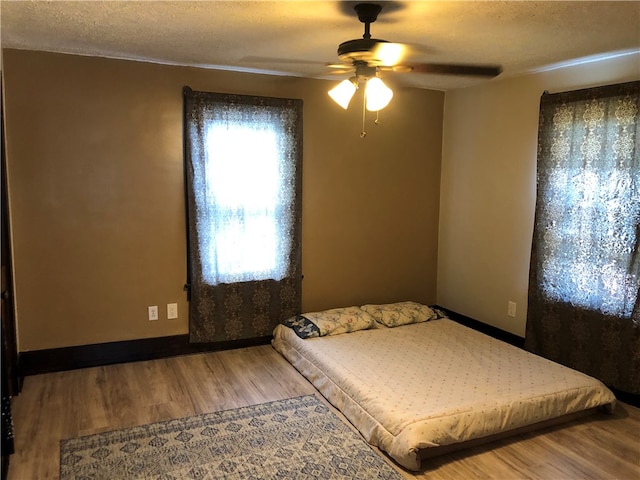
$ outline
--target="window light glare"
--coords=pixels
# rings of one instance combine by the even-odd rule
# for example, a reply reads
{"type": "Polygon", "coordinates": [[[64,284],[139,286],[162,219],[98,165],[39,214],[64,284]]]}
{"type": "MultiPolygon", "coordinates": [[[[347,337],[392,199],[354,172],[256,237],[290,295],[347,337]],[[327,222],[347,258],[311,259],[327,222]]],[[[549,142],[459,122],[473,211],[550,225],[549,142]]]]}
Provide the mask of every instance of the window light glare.
{"type": "Polygon", "coordinates": [[[328,93],[333,100],[345,110],[348,108],[350,101],[355,93],[357,87],[351,79],[345,79],[339,84],[331,90],[328,93]]]}

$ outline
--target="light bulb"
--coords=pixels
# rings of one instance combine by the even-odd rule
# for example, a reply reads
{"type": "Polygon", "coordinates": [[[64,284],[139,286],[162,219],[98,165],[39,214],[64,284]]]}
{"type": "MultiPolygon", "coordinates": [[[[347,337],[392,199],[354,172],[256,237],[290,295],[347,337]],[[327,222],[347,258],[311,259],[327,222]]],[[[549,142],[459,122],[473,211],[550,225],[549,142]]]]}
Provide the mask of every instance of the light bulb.
{"type": "Polygon", "coordinates": [[[374,56],[377,61],[379,61],[380,65],[387,66],[393,66],[399,64],[405,55],[405,46],[401,44],[382,42],[374,48],[374,56]]]}
{"type": "Polygon", "coordinates": [[[377,111],[386,107],[389,103],[393,96],[393,91],[385,85],[381,79],[377,77],[373,77],[367,81],[367,84],[365,92],[366,100],[366,108],[370,111],[377,111]]]}

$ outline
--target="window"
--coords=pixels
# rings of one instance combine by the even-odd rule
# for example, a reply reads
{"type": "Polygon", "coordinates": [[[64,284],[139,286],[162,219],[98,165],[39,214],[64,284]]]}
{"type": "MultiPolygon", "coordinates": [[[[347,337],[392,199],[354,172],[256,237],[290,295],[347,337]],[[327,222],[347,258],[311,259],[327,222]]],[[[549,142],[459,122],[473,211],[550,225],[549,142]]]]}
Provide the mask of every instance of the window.
{"type": "Polygon", "coordinates": [[[190,306],[190,334],[192,341],[232,340],[268,335],[278,322],[299,312],[301,295],[301,178],[302,102],[298,100],[198,92],[185,88],[185,157],[188,223],[190,306]]]}
{"type": "Polygon", "coordinates": [[[212,285],[244,281],[273,279],[280,280],[287,275],[287,255],[290,245],[291,216],[285,214],[291,210],[292,196],[287,194],[287,179],[292,172],[286,158],[280,155],[279,136],[274,126],[269,124],[246,125],[242,123],[212,122],[207,129],[205,143],[207,148],[205,171],[207,194],[202,198],[210,204],[200,210],[199,222],[202,230],[201,241],[206,249],[203,264],[203,275],[206,281],[212,285]]]}
{"type": "Polygon", "coordinates": [[[539,176],[539,226],[544,229],[539,242],[545,254],[541,269],[541,288],[550,299],[609,314],[631,318],[638,287],[637,268],[630,268],[630,257],[637,245],[637,231],[640,220],[640,165],[634,162],[635,128],[630,128],[637,114],[636,105],[637,100],[629,96],[620,96],[611,101],[600,99],[560,104],[553,108],[547,135],[551,137],[547,161],[539,176]]]}
{"type": "Polygon", "coordinates": [[[640,81],[553,94],[544,93],[541,100],[538,137],[537,198],[531,260],[525,346],[530,351],[598,378],[609,386],[631,393],[640,393],[640,237],[640,151],[637,143],[640,132],[640,81]]]}

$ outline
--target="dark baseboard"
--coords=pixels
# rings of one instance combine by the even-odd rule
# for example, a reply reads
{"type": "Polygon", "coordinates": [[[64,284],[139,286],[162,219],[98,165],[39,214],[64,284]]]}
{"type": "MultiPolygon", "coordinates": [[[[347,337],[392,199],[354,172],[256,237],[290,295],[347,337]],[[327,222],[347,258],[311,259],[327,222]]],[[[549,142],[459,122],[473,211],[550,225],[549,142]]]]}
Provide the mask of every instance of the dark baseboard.
{"type": "MultiPolygon", "coordinates": [[[[149,360],[189,354],[233,349],[268,344],[271,340],[271,336],[242,340],[201,344],[197,343],[189,343],[189,334],[182,335],[69,347],[23,352],[18,354],[18,370],[22,378],[32,375],[129,362],[149,360]]],[[[524,348],[524,338],[442,307],[435,306],[445,312],[451,319],[476,330],[520,348],[524,348]]],[[[640,408],[640,395],[614,390],[617,398],[624,403],[640,408]]]]}
{"type": "Polygon", "coordinates": [[[188,354],[225,350],[268,344],[272,337],[268,336],[242,340],[211,343],[189,343],[189,334],[181,335],[77,346],[34,351],[20,352],[18,358],[19,372],[22,377],[31,375],[121,363],[156,359],[188,354]]]}
{"type": "Polygon", "coordinates": [[[633,406],[640,409],[640,394],[635,394],[626,392],[613,388],[609,387],[613,392],[616,397],[619,401],[633,406]]]}
{"type": "MultiPolygon", "coordinates": [[[[524,338],[490,325],[460,314],[439,306],[435,306],[443,311],[453,320],[481,332],[510,344],[524,349],[524,338]]],[[[613,392],[618,400],[638,408],[640,408],[640,394],[629,393],[609,387],[613,392]]]]}
{"type": "Polygon", "coordinates": [[[479,321],[442,307],[436,306],[438,308],[447,313],[450,319],[495,338],[520,348],[524,348],[524,338],[488,324],[479,321]]]}
{"type": "Polygon", "coordinates": [[[2,454],[1,476],[1,478],[3,480],[7,479],[8,475],[9,462],[10,462],[9,456],[7,455],[2,454]]]}

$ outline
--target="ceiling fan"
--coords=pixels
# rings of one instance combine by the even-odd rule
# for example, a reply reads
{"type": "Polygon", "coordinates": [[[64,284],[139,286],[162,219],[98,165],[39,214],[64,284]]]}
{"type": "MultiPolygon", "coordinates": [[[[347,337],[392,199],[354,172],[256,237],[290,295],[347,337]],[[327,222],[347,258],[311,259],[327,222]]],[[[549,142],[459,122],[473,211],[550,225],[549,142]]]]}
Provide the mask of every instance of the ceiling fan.
{"type": "Polygon", "coordinates": [[[343,63],[329,66],[339,73],[355,72],[354,76],[344,81],[329,92],[330,96],[341,106],[346,109],[354,93],[361,83],[366,83],[365,97],[367,102],[367,109],[376,111],[385,107],[391,99],[393,93],[378,77],[378,72],[385,71],[448,75],[481,76],[490,78],[499,75],[503,69],[497,65],[444,64],[434,63],[413,63],[404,61],[414,48],[410,45],[372,38],[370,31],[370,25],[376,21],[382,9],[382,5],[370,3],[356,4],[354,8],[360,22],[364,23],[364,34],[362,39],[355,39],[346,41],[340,44],[337,51],[339,60],[343,63]]]}
{"type": "Polygon", "coordinates": [[[360,22],[364,23],[364,31],[363,38],[345,41],[338,46],[338,57],[342,64],[330,65],[330,67],[343,68],[351,66],[355,69],[361,68],[365,72],[371,72],[375,69],[407,72],[473,76],[494,77],[501,73],[502,69],[499,65],[440,64],[436,63],[406,63],[402,61],[414,48],[410,45],[372,38],[370,31],[370,25],[376,21],[382,9],[382,5],[370,3],[356,4],[354,8],[360,22]]]}

